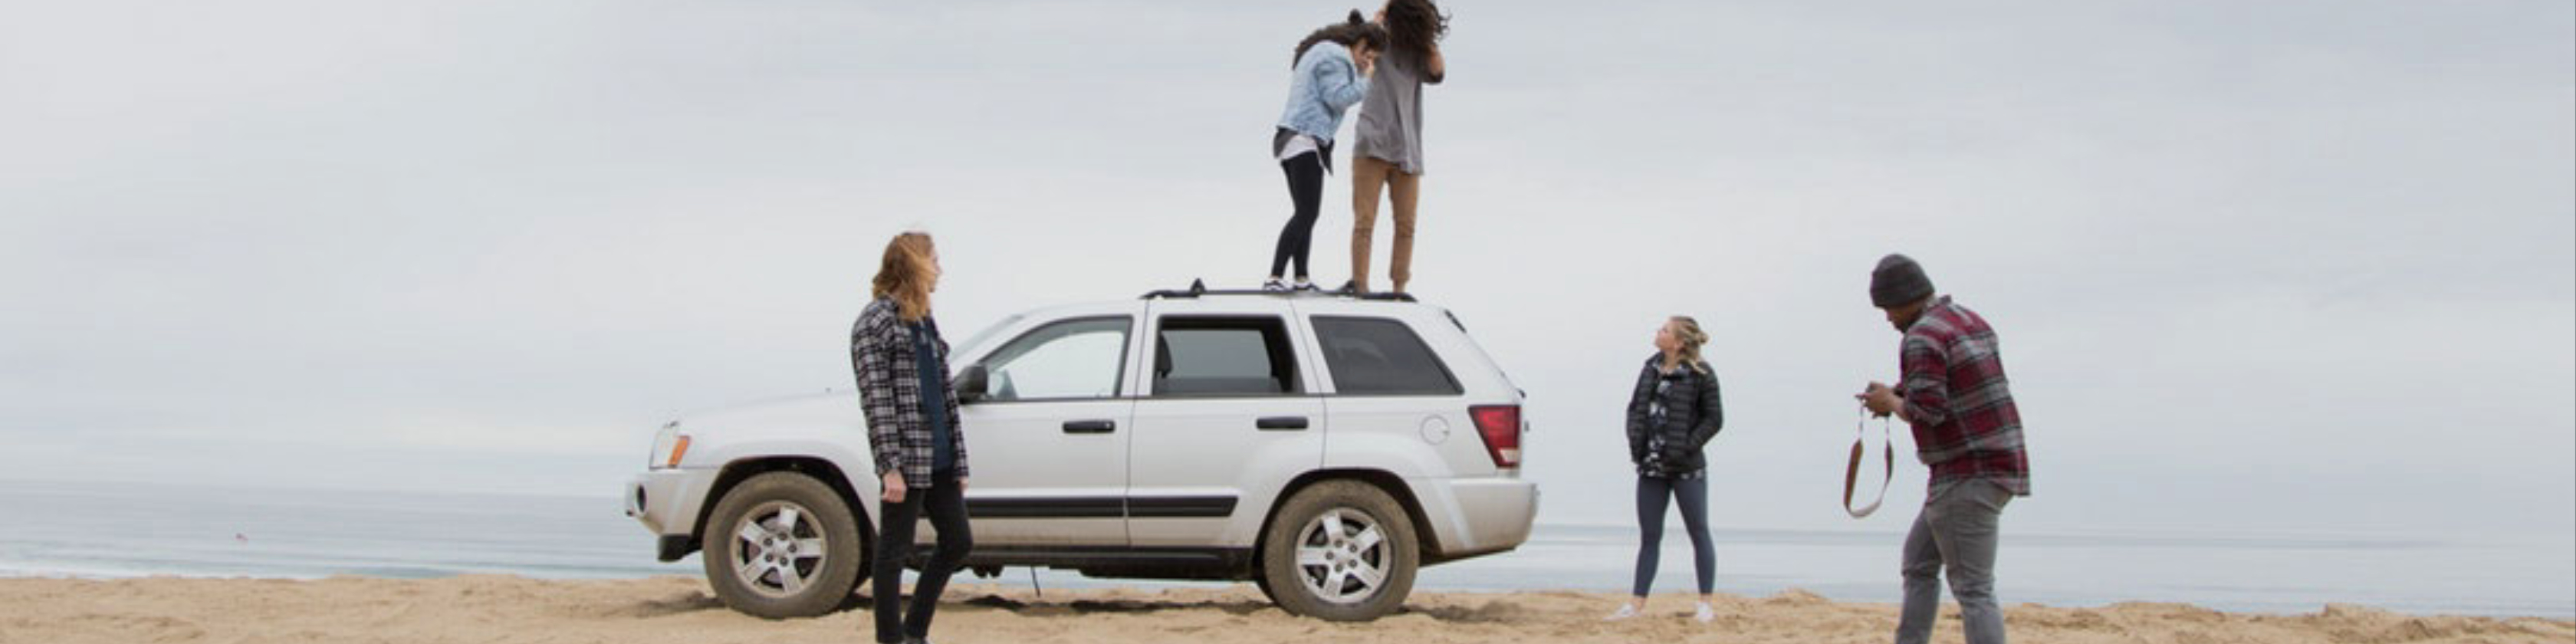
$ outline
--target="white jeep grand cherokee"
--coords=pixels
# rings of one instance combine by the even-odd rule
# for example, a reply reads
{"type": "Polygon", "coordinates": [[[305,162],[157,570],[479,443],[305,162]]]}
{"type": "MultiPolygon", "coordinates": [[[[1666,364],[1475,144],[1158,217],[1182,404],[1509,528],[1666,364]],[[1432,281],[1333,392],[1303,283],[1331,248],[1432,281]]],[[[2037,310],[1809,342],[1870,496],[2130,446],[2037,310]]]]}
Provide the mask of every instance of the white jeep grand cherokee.
{"type": "MultiPolygon", "coordinates": [[[[1447,311],[1402,296],[1215,292],[1197,287],[1151,293],[1138,300],[1045,309],[1007,318],[959,347],[951,361],[975,470],[966,500],[977,543],[965,566],[987,576],[1008,565],[1075,569],[1088,576],[1149,579],[1250,580],[1291,613],[1333,620],[1369,620],[1398,608],[1411,590],[1417,567],[1510,550],[1528,538],[1538,499],[1536,485],[1519,478],[1522,395],[1447,311]]],[[[843,603],[867,573],[879,487],[856,394],[827,394],[672,421],[660,430],[646,471],[627,489],[627,512],[660,538],[660,560],[673,561],[702,548],[708,582],[736,610],[771,618],[821,615],[843,603]]],[[[918,541],[934,543],[926,522],[918,541]]]]}

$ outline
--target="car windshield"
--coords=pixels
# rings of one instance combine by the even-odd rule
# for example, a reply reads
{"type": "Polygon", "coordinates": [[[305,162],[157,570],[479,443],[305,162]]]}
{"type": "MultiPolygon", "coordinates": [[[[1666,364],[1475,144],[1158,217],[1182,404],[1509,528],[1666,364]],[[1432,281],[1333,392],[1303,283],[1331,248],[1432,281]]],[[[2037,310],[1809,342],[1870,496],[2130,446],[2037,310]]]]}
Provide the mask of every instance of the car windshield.
{"type": "Polygon", "coordinates": [[[1002,330],[1012,326],[1023,318],[1024,314],[1014,314],[997,321],[977,332],[962,344],[952,348],[952,353],[972,355],[984,344],[993,341],[994,337],[1002,330]]]}

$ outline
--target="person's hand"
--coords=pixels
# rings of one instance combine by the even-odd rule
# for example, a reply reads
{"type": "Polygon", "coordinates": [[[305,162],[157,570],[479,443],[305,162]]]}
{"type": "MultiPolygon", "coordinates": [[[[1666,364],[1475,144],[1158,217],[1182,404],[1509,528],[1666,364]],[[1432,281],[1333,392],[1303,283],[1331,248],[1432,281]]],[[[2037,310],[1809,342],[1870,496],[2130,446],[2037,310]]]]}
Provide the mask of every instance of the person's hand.
{"type": "Polygon", "coordinates": [[[1892,388],[1883,383],[1871,381],[1863,393],[1855,395],[1874,416],[1884,417],[1897,412],[1901,408],[1903,403],[1892,388]]]}
{"type": "Polygon", "coordinates": [[[1357,64],[1359,73],[1363,76],[1369,76],[1373,74],[1374,63],[1379,59],[1379,53],[1373,50],[1370,50],[1363,53],[1358,57],[1357,64]]]}
{"type": "Polygon", "coordinates": [[[1676,465],[1688,462],[1690,454],[1693,450],[1686,446],[1675,443],[1668,443],[1662,446],[1659,456],[1662,463],[1676,465]]]}
{"type": "Polygon", "coordinates": [[[968,478],[964,477],[959,477],[957,480],[957,484],[958,490],[961,495],[968,489],[968,478]]]}
{"type": "Polygon", "coordinates": [[[889,503],[902,503],[906,497],[908,489],[900,472],[889,472],[883,476],[883,490],[882,501],[889,503]]]}

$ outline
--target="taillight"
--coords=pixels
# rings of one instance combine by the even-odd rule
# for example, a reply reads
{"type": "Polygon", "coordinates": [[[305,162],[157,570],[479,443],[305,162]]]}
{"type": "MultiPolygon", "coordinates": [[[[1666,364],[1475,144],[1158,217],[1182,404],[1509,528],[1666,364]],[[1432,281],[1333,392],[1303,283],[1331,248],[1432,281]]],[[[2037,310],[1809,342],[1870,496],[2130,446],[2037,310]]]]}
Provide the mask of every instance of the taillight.
{"type": "Polygon", "coordinates": [[[1470,406],[1469,413],[1495,465],[1501,468],[1517,468],[1521,460],[1520,437],[1521,424],[1520,409],[1519,405],[1470,406]]]}

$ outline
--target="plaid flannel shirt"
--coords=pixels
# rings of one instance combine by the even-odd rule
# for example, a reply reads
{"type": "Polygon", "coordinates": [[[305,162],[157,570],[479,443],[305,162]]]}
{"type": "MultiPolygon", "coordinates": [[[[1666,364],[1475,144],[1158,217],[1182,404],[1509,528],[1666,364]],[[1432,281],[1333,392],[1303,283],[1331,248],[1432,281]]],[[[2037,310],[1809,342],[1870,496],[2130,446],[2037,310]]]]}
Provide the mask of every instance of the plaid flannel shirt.
{"type": "MultiPolygon", "coordinates": [[[[913,334],[921,331],[899,319],[894,301],[880,298],[868,304],[854,324],[851,339],[851,357],[867,425],[877,476],[900,470],[908,487],[931,488],[934,434],[922,408],[923,394],[913,334]]],[[[969,476],[966,442],[953,385],[944,397],[954,453],[955,476],[963,479],[969,476]]],[[[943,340],[934,343],[938,371],[947,382],[949,345],[943,340]]],[[[923,325],[934,325],[925,317],[923,325]]]]}
{"type": "Polygon", "coordinates": [[[2017,495],[2030,495],[2027,461],[2020,419],[2005,376],[1995,333],[1979,315],[1944,296],[1928,306],[1920,319],[1905,332],[1901,347],[1902,382],[1898,387],[1922,463],[1931,467],[1931,486],[1936,489],[1973,479],[1990,479],[2017,495]]]}

